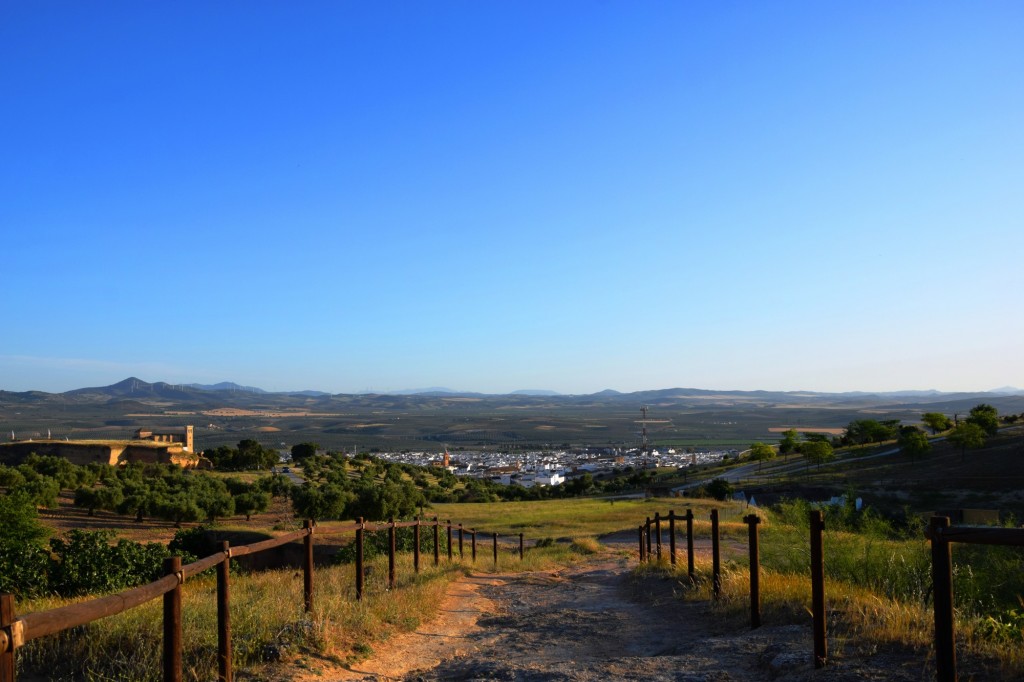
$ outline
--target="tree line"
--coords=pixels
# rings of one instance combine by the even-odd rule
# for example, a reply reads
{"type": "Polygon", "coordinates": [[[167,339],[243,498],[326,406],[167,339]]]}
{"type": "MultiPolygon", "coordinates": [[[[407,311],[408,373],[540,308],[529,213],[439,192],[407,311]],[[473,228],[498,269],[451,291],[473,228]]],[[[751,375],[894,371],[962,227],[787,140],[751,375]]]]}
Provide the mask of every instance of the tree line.
{"type": "MultiPolygon", "coordinates": [[[[860,419],[851,421],[842,435],[830,437],[826,434],[809,432],[801,434],[794,429],[784,431],[777,448],[763,442],[752,443],[749,458],[755,461],[767,461],[778,455],[799,453],[811,464],[820,465],[835,458],[835,449],[839,447],[855,447],[873,445],[894,441],[900,450],[914,458],[928,454],[933,447],[925,431],[915,425],[905,425],[898,419],[882,420],[860,419]]],[[[952,418],[942,413],[928,412],[921,415],[921,423],[934,435],[945,434],[945,438],[961,449],[962,457],[967,450],[982,448],[989,437],[995,434],[1001,424],[1013,424],[1021,418],[1017,415],[1006,415],[1001,417],[994,406],[983,403],[972,408],[966,417],[961,420],[957,414],[952,418]]]]}

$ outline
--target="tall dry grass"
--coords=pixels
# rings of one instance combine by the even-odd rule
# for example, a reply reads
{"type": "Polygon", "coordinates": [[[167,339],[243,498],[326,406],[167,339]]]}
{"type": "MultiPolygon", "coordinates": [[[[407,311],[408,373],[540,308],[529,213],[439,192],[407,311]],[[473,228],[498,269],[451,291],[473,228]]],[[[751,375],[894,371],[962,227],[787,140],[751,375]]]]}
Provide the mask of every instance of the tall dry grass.
{"type": "MultiPolygon", "coordinates": [[[[435,617],[450,582],[470,572],[508,572],[546,570],[578,561],[602,547],[589,537],[570,542],[551,542],[527,549],[523,559],[519,559],[518,542],[501,542],[496,563],[490,538],[478,542],[476,562],[471,559],[471,544],[466,540],[462,559],[456,549],[451,563],[443,552],[439,566],[434,567],[432,552],[421,555],[420,573],[415,572],[412,553],[400,553],[396,558],[397,589],[388,589],[388,556],[380,555],[367,559],[363,599],[356,601],[354,565],[349,564],[315,568],[314,612],[303,612],[303,573],[294,569],[231,574],[231,618],[234,669],[252,671],[277,660],[289,660],[314,669],[323,662],[353,663],[372,654],[375,648],[398,633],[410,631],[435,617]]],[[[18,673],[56,680],[161,680],[162,632],[162,601],[158,598],[142,607],[49,637],[31,641],[17,652],[18,673]]],[[[187,580],[183,588],[183,667],[186,680],[210,680],[217,676],[216,578],[213,571],[187,580]]],[[[19,614],[49,609],[74,601],[48,598],[18,603],[19,614]]]]}

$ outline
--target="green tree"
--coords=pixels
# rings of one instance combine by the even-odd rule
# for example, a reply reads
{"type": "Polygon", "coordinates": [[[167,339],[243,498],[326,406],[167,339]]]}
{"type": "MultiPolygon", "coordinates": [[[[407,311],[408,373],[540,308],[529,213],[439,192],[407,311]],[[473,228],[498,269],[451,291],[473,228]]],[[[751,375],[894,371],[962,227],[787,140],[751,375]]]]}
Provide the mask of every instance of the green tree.
{"type": "Polygon", "coordinates": [[[775,450],[769,445],[762,442],[756,442],[751,445],[750,454],[750,459],[759,462],[759,472],[763,461],[774,459],[776,455],[775,450]]]}
{"type": "Polygon", "coordinates": [[[993,406],[983,403],[972,408],[966,421],[977,425],[989,436],[993,435],[998,431],[999,421],[998,412],[993,406]]]}
{"type": "Polygon", "coordinates": [[[96,508],[113,511],[123,500],[123,491],[119,485],[97,487],[87,486],[80,487],[75,491],[74,500],[75,506],[87,508],[89,516],[94,516],[96,508]]]}
{"type": "Polygon", "coordinates": [[[725,479],[717,478],[707,484],[706,489],[708,494],[716,500],[724,501],[732,495],[733,491],[733,487],[731,483],[725,479]]]}
{"type": "Polygon", "coordinates": [[[14,593],[20,597],[27,597],[45,592],[47,588],[47,569],[49,554],[42,544],[49,532],[39,520],[36,505],[31,495],[19,490],[0,496],[0,538],[0,592],[14,593]]]}
{"type": "Polygon", "coordinates": [[[253,513],[260,513],[264,511],[269,507],[270,495],[267,493],[254,490],[249,492],[243,493],[234,497],[236,513],[245,515],[247,521],[249,521],[253,513]]]}
{"type": "Polygon", "coordinates": [[[782,433],[782,438],[779,445],[779,453],[784,455],[793,453],[799,451],[798,434],[795,429],[790,429],[782,433]]]}
{"type": "Polygon", "coordinates": [[[291,447],[291,455],[293,463],[301,466],[305,460],[316,455],[320,448],[319,444],[312,442],[302,442],[291,447]]]}
{"type": "Polygon", "coordinates": [[[921,421],[935,434],[950,429],[953,425],[949,417],[941,413],[933,412],[928,412],[921,415],[921,421]]]}
{"type": "Polygon", "coordinates": [[[985,444],[986,436],[984,429],[976,423],[965,421],[955,427],[948,437],[949,441],[961,449],[962,461],[966,460],[966,450],[970,449],[972,450],[980,448],[985,444]]]}
{"type": "Polygon", "coordinates": [[[920,456],[924,455],[931,451],[931,445],[925,433],[916,427],[912,426],[906,426],[901,428],[898,444],[902,452],[909,455],[914,461],[920,456]]]}
{"type": "Polygon", "coordinates": [[[808,465],[815,464],[819,467],[824,463],[832,460],[835,458],[833,446],[829,443],[824,441],[811,441],[803,444],[801,448],[801,453],[807,461],[808,465]]]}
{"type": "Polygon", "coordinates": [[[871,419],[864,419],[851,421],[847,427],[846,432],[843,438],[844,443],[855,445],[874,443],[895,439],[898,434],[899,420],[888,420],[881,422],[871,419]]]}
{"type": "Polygon", "coordinates": [[[315,521],[341,518],[345,511],[347,506],[356,499],[356,495],[335,485],[325,484],[316,486],[308,483],[293,490],[291,498],[293,510],[296,516],[315,521]]]}

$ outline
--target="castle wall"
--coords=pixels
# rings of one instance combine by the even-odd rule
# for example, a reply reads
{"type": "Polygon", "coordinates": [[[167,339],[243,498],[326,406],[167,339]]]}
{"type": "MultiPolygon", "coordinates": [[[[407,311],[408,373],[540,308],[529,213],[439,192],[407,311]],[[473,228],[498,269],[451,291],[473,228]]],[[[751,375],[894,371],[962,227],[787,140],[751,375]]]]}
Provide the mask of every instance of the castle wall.
{"type": "Polygon", "coordinates": [[[200,458],[192,452],[185,451],[182,443],[155,444],[150,442],[114,441],[110,442],[66,441],[47,441],[24,441],[12,443],[0,444],[0,463],[11,465],[19,464],[32,453],[47,456],[59,456],[79,466],[95,463],[114,465],[126,464],[131,462],[173,464],[186,468],[192,468],[200,465],[200,458]]]}

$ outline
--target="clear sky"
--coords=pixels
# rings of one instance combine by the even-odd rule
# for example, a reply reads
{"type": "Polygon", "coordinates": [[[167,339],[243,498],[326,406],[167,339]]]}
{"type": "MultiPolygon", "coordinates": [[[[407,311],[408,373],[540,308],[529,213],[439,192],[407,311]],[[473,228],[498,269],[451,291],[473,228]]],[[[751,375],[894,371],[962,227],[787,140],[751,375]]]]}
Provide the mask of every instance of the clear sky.
{"type": "Polygon", "coordinates": [[[437,386],[487,392],[545,388],[569,393],[675,387],[796,390],[989,389],[1024,381],[1024,2],[343,2],[0,2],[0,389],[57,391],[112,383],[129,376],[174,383],[232,381],[273,390],[352,392],[437,386]]]}

